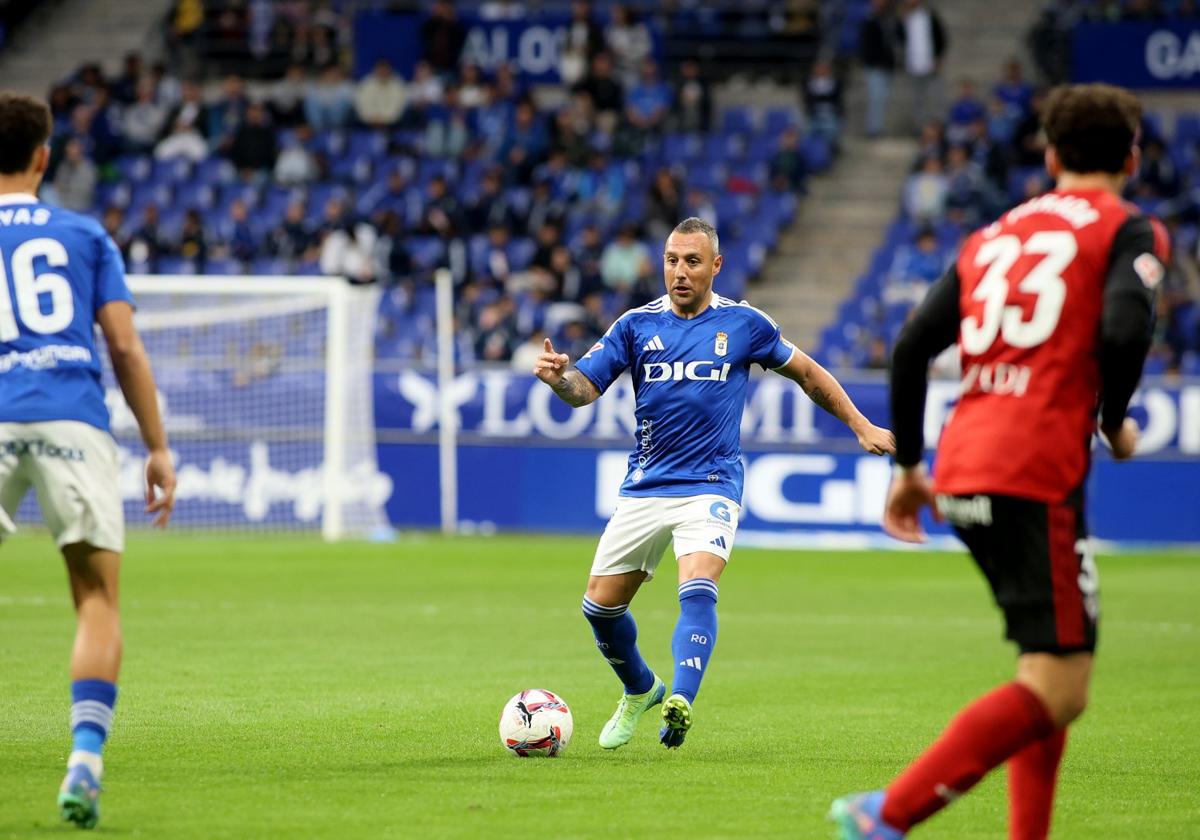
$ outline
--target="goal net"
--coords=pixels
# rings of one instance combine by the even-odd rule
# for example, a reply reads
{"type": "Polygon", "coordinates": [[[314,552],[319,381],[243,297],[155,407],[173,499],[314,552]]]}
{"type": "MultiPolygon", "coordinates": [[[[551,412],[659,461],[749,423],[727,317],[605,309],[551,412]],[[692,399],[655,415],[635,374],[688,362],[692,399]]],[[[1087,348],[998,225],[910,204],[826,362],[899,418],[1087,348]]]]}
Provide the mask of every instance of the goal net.
{"type": "MultiPolygon", "coordinates": [[[[134,276],[128,280],[139,306],[135,320],[154,367],[164,418],[178,474],[177,504],[171,526],[208,531],[318,531],[327,539],[361,536],[386,525],[384,506],[391,493],[391,480],[377,468],[373,402],[373,336],[379,293],[352,287],[337,278],[134,276]]],[[[134,419],[117,386],[101,348],[112,430],[121,451],[121,489],[129,528],[145,527],[149,521],[142,509],[144,448],[134,419]]]]}

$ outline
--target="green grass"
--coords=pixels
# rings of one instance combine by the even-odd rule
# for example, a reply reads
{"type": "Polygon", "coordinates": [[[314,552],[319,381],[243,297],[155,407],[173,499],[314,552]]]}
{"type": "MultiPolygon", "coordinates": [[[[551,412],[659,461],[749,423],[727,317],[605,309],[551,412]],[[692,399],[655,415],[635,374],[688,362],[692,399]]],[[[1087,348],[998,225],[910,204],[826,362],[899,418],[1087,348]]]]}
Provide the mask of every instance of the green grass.
{"type": "MultiPolygon", "coordinates": [[[[101,834],[147,838],[600,837],[828,837],[823,815],[835,794],[882,785],[928,742],[960,705],[1011,675],[1013,659],[981,579],[963,556],[738,551],[722,584],[720,640],[687,743],[681,751],[663,751],[650,720],[627,749],[605,754],[594,742],[621,689],[596,652],[578,604],[594,541],[550,538],[410,539],[391,546],[169,536],[132,539],[122,577],[126,652],[115,731],[107,750],[101,834]],[[500,750],[495,725],[503,701],[527,687],[545,687],[566,697],[575,715],[575,739],[561,760],[517,760],[500,750]]],[[[1158,554],[1100,559],[1105,615],[1091,711],[1071,733],[1054,838],[1195,838],[1200,824],[1200,556],[1158,554]]],[[[54,798],[68,749],[66,664],[73,624],[62,567],[48,539],[25,537],[5,544],[0,561],[0,837],[71,836],[55,819],[54,798]]],[[[924,838],[998,838],[1005,834],[1004,781],[999,773],[915,835],[924,838]]],[[[672,563],[635,603],[644,652],[661,675],[670,679],[669,637],[676,613],[672,563]]]]}

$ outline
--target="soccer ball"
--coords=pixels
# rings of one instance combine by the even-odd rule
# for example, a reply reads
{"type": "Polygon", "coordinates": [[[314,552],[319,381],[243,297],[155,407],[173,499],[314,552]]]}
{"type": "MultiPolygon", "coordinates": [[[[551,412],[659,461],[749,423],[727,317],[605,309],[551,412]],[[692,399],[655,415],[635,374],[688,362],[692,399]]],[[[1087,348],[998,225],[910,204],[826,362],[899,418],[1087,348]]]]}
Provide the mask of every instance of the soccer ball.
{"type": "Polygon", "coordinates": [[[511,754],[522,757],[537,756],[553,757],[561,754],[569,743],[573,730],[573,718],[567,704],[555,694],[542,689],[529,689],[519,693],[509,700],[501,714],[499,724],[499,733],[501,744],[511,754]]]}

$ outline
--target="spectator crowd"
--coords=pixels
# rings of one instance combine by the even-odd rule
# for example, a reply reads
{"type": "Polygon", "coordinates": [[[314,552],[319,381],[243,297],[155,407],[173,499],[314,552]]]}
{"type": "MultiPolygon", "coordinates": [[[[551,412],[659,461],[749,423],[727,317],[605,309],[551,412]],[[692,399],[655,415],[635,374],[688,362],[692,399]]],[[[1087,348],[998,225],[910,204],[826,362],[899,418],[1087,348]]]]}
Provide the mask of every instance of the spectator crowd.
{"type": "MultiPolygon", "coordinates": [[[[822,356],[831,363],[886,368],[892,343],[912,308],[949,265],[966,234],[1015,205],[1053,187],[1044,170],[1045,139],[1040,127],[1040,114],[1046,91],[1027,80],[1020,62],[1014,59],[1004,65],[997,80],[984,90],[967,79],[961,80],[943,119],[928,122],[921,131],[918,153],[903,188],[900,217],[892,226],[852,299],[843,304],[838,323],[824,333],[822,356]]],[[[1129,183],[1125,198],[1165,221],[1173,240],[1173,256],[1160,298],[1157,338],[1147,370],[1154,372],[1200,374],[1200,254],[1197,231],[1200,224],[1200,113],[1179,115],[1169,128],[1154,113],[1146,113],[1141,133],[1142,163],[1138,176],[1129,183]]]]}
{"type": "MultiPolygon", "coordinates": [[[[49,93],[55,123],[46,193],[62,206],[98,215],[120,248],[131,272],[255,274],[333,274],[388,287],[380,333],[381,348],[401,358],[426,358],[432,351],[432,270],[447,265],[454,276],[462,357],[504,362],[549,333],[574,351],[587,349],[617,313],[661,293],[654,250],[677,220],[694,214],[722,224],[731,284],[743,285],[754,264],[748,244],[738,267],[739,226],[760,238],[774,236],[793,208],[807,171],[803,133],[787,114],[762,133],[740,124],[725,132],[714,131],[711,93],[695,62],[684,61],[668,75],[655,57],[647,24],[619,5],[602,22],[586,2],[574,2],[560,69],[563,84],[549,100],[539,96],[506,64],[489,71],[458,61],[465,34],[452,2],[434,1],[420,31],[427,51],[407,78],[381,60],[362,79],[351,80],[343,68],[340,34],[345,28],[335,4],[317,3],[276,82],[253,81],[232,72],[208,85],[132,53],[111,79],[97,65],[85,65],[49,93]]],[[[269,50],[278,30],[296,35],[301,24],[288,10],[310,4],[272,3],[270,19],[259,16],[260,3],[225,2],[215,18],[202,2],[179,0],[168,22],[169,38],[185,55],[191,37],[227,28],[230,52],[269,50]]],[[[814,120],[809,135],[834,139],[834,122],[814,120]]],[[[834,92],[817,84],[812,109],[834,92]]]]}

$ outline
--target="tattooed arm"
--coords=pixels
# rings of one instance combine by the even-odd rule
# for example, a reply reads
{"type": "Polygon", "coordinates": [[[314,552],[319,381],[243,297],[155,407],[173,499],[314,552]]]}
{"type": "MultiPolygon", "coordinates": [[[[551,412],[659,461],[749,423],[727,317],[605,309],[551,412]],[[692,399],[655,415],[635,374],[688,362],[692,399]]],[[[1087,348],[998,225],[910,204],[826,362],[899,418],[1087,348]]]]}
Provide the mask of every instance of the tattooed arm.
{"type": "Polygon", "coordinates": [[[598,389],[588,378],[574,368],[568,368],[562,375],[557,383],[548,383],[556,395],[565,402],[573,407],[578,407],[589,404],[600,396],[598,389]]]}
{"type": "Polygon", "coordinates": [[[567,355],[555,351],[548,337],[545,341],[544,350],[535,363],[534,374],[540,379],[548,384],[557,396],[572,407],[579,407],[589,404],[600,396],[600,392],[590,380],[576,369],[569,367],[569,359],[567,355]]]}
{"type": "Polygon", "coordinates": [[[775,371],[796,382],[814,403],[844,423],[855,433],[862,448],[870,453],[879,455],[894,453],[895,441],[891,431],[873,425],[857,408],[838,381],[819,364],[797,348],[787,363],[775,371]]]}

